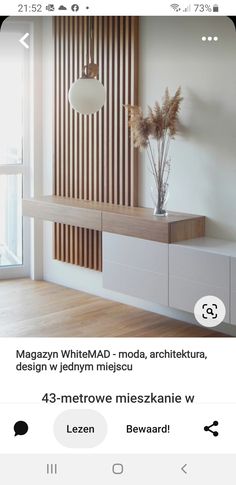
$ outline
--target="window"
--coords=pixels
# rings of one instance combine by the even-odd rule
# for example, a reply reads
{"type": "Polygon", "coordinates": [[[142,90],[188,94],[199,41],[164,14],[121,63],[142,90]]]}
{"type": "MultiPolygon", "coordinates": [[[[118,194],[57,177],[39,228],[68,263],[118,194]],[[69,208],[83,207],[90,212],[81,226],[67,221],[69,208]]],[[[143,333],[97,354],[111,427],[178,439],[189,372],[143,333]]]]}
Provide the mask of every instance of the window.
{"type": "Polygon", "coordinates": [[[21,276],[28,265],[26,247],[27,243],[26,238],[25,224],[22,219],[22,198],[24,190],[26,165],[27,161],[24,152],[27,141],[27,129],[29,114],[26,110],[28,105],[26,98],[26,94],[28,91],[28,55],[20,43],[21,33],[13,33],[1,32],[0,37],[0,147],[0,277],[2,277],[4,268],[4,277],[11,277],[10,268],[14,268],[14,272],[13,276],[21,276]],[[17,267],[19,271],[17,275],[17,267]]]}

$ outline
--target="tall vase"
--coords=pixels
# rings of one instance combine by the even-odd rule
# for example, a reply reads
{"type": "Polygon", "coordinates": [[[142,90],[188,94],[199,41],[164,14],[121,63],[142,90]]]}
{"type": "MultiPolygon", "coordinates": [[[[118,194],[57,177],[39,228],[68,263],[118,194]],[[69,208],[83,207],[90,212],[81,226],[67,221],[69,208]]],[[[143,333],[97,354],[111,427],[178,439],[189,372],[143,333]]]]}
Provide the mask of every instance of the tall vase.
{"type": "Polygon", "coordinates": [[[156,185],[151,187],[151,194],[154,206],[153,216],[161,217],[169,215],[166,209],[166,205],[168,198],[168,188],[166,184],[160,186],[159,190],[156,185]]]}

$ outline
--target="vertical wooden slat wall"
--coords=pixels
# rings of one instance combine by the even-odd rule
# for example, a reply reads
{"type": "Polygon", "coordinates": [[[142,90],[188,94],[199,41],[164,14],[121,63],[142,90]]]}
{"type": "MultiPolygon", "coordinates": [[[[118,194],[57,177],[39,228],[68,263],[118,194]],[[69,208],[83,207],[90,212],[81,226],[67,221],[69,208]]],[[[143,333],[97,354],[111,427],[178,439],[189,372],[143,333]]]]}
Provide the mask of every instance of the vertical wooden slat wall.
{"type": "MultiPolygon", "coordinates": [[[[54,68],[55,98],[55,108],[54,113],[55,123],[54,136],[55,140],[54,189],[55,195],[128,206],[137,206],[137,152],[134,148],[128,127],[128,116],[124,104],[138,104],[138,56],[139,22],[137,17],[94,17],[94,46],[95,60],[99,65],[99,80],[104,84],[106,91],[106,101],[104,107],[96,114],[89,116],[78,115],[70,106],[68,100],[68,92],[72,83],[81,76],[83,65],[87,63],[86,52],[88,47],[89,17],[55,17],[54,25],[55,64],[54,68]]],[[[100,271],[102,270],[102,238],[100,232],[61,224],[55,224],[54,239],[54,255],[55,259],[100,271]]]]}

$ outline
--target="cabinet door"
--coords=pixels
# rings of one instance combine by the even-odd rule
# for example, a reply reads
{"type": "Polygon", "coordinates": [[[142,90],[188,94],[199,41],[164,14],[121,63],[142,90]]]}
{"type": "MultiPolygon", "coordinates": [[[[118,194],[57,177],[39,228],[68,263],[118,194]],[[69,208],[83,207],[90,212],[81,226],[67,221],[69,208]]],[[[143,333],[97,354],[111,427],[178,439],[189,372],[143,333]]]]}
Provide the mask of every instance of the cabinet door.
{"type": "Polygon", "coordinates": [[[167,244],[130,237],[107,233],[103,232],[103,286],[108,289],[136,297],[162,305],[168,305],[168,246],[167,244]]]}
{"type": "Polygon", "coordinates": [[[197,300],[202,297],[208,295],[212,295],[216,296],[222,300],[226,307],[226,315],[225,322],[229,322],[229,304],[230,282],[230,258],[226,256],[215,254],[194,249],[179,245],[170,245],[169,252],[169,303],[171,307],[186,311],[193,313],[194,307],[197,300]]]}
{"type": "Polygon", "coordinates": [[[236,258],[231,258],[231,324],[236,325],[236,258]]]}

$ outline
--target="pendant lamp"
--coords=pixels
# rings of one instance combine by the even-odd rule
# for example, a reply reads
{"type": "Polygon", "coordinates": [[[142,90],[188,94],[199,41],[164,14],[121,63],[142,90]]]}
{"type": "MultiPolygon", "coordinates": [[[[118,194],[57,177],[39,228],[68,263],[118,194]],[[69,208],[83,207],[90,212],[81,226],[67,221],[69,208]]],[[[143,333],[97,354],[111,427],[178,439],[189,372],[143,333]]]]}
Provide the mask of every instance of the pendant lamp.
{"type": "Polygon", "coordinates": [[[94,62],[94,21],[90,16],[89,21],[89,54],[87,54],[87,65],[84,65],[82,72],[82,77],[73,83],[69,91],[69,101],[73,109],[79,113],[85,115],[94,114],[102,108],[105,102],[106,93],[103,84],[97,79],[99,70],[98,64],[94,62]]]}

